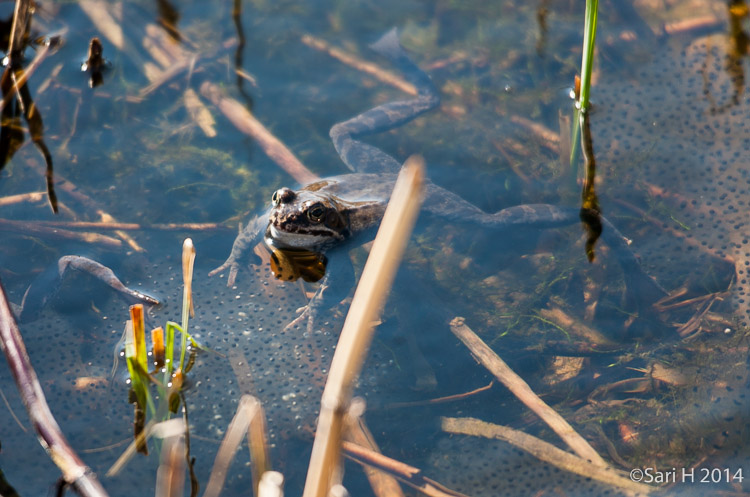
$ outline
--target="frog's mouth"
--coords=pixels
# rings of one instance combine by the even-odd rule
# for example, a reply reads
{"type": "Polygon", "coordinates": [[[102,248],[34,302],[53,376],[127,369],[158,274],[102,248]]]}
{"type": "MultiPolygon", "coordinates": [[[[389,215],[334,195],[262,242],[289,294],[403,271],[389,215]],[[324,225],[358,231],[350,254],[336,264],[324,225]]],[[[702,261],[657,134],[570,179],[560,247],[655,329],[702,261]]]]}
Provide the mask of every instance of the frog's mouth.
{"type": "Polygon", "coordinates": [[[328,242],[331,238],[330,232],[322,229],[316,229],[310,230],[295,226],[295,231],[289,231],[278,227],[271,223],[268,229],[267,235],[272,245],[293,248],[312,248],[328,242]]]}

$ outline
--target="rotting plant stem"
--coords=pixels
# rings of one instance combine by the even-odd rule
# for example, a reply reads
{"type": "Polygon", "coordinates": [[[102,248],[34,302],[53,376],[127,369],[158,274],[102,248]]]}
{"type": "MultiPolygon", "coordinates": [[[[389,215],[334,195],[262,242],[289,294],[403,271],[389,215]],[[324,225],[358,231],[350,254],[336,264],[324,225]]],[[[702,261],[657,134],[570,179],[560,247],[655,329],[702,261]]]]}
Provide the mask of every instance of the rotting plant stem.
{"type": "Polygon", "coordinates": [[[4,288],[0,281],[0,343],[14,377],[18,389],[40,441],[52,460],[61,470],[64,480],[82,497],[105,497],[108,495],[90,468],[86,466],[68,444],[49,408],[37,376],[32,366],[16,322],[12,314],[4,288]]]}

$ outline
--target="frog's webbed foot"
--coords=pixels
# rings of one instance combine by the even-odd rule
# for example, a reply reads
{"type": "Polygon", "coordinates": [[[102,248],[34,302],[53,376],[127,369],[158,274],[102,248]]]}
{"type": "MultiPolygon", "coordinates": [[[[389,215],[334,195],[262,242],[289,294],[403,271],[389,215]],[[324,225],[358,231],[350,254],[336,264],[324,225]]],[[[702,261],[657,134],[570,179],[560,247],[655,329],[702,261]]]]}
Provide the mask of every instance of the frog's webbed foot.
{"type": "Polygon", "coordinates": [[[239,271],[239,264],[231,254],[230,256],[223,264],[209,272],[208,275],[210,277],[215,275],[227,269],[229,269],[227,280],[227,286],[231,287],[235,284],[236,277],[239,271]]]}
{"type": "Polygon", "coordinates": [[[378,106],[348,120],[334,125],[330,131],[330,136],[342,160],[352,171],[363,172],[399,172],[401,163],[377,148],[359,141],[360,137],[389,130],[404,124],[439,105],[440,99],[437,90],[428,76],[413,63],[399,42],[397,30],[393,28],[370,47],[392,61],[404,75],[417,89],[417,96],[407,100],[391,102],[378,106]]]}
{"type": "Polygon", "coordinates": [[[320,326],[321,316],[333,309],[344,300],[354,283],[354,272],[350,259],[344,254],[336,254],[336,257],[332,257],[327,268],[327,272],[310,301],[307,305],[298,310],[299,314],[292,322],[285,326],[284,331],[292,331],[303,327],[308,333],[314,333],[320,326]]]}
{"type": "Polygon", "coordinates": [[[259,240],[261,234],[265,228],[268,221],[266,216],[255,216],[238,235],[234,242],[229,256],[223,264],[208,273],[210,277],[228,269],[227,286],[231,287],[235,284],[236,278],[240,268],[240,261],[246,257],[259,240]]]}
{"type": "Polygon", "coordinates": [[[24,295],[19,316],[21,323],[35,320],[51,298],[57,293],[65,275],[70,268],[88,273],[122,294],[134,300],[151,305],[159,305],[158,299],[139,291],[131,289],[123,284],[111,269],[89,258],[80,256],[63,256],[58,261],[57,267],[51,268],[40,275],[29,287],[24,295]]]}

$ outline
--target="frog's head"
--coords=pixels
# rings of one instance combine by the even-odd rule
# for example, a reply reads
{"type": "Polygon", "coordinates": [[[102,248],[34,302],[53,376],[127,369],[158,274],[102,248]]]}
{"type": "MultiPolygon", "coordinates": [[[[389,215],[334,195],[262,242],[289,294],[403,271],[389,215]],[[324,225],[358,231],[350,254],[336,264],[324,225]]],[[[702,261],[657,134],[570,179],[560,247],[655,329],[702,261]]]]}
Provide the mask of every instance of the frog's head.
{"type": "Polygon", "coordinates": [[[301,190],[295,191],[288,188],[282,188],[273,193],[267,236],[273,244],[281,247],[313,249],[345,239],[349,234],[348,224],[343,211],[334,197],[318,191],[301,190]]]}

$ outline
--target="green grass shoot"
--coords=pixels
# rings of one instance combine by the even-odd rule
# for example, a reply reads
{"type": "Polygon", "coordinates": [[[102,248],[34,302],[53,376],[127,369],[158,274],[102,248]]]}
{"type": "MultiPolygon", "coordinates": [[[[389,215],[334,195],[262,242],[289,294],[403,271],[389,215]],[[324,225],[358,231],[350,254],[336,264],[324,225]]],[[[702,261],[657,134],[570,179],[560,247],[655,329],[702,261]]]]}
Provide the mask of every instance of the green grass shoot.
{"type": "Polygon", "coordinates": [[[584,112],[589,108],[589,98],[593,65],[594,52],[598,9],[598,0],[587,0],[586,4],[584,30],[583,51],[581,69],[581,77],[580,94],[576,106],[584,112]]]}

